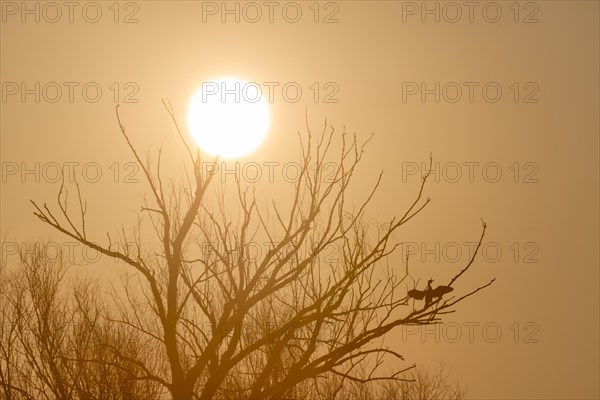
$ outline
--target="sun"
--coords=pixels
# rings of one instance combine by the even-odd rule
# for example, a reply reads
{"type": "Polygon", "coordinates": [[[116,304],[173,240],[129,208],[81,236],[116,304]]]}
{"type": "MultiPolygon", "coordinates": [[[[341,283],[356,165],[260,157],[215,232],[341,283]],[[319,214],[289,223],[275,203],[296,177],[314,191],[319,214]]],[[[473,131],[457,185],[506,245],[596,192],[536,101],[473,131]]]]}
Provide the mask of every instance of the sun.
{"type": "Polygon", "coordinates": [[[270,118],[268,105],[263,96],[260,85],[236,78],[221,78],[208,82],[204,82],[191,98],[188,109],[188,125],[191,134],[201,150],[212,155],[224,158],[237,158],[247,155],[257,149],[267,136],[270,118]]]}

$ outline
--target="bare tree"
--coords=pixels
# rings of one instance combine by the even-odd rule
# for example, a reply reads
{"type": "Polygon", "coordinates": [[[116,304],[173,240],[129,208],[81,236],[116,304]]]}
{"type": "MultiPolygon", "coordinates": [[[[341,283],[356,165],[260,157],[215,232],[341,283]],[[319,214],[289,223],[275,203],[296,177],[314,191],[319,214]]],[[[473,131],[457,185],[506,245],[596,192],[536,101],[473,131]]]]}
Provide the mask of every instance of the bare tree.
{"type": "Polygon", "coordinates": [[[468,392],[457,383],[451,381],[450,374],[445,364],[440,362],[438,369],[428,369],[423,366],[419,366],[407,372],[406,376],[407,380],[402,382],[392,382],[387,384],[375,391],[379,400],[461,400],[465,399],[468,392]]]}
{"type": "MultiPolygon", "coordinates": [[[[306,135],[299,134],[300,172],[294,185],[290,204],[284,209],[274,202],[268,206],[260,206],[252,186],[235,185],[234,203],[224,194],[211,197],[210,189],[214,174],[203,170],[199,151],[187,141],[170,106],[165,105],[174,123],[189,162],[193,180],[186,183],[165,182],[161,174],[161,149],[156,164],[142,160],[122,122],[117,108],[117,120],[123,137],[144,174],[150,196],[141,207],[139,224],[127,233],[123,227],[119,236],[120,246],[114,246],[108,233],[106,239],[93,238],[87,235],[86,205],[77,183],[77,211],[68,209],[66,188],[62,185],[58,194],[58,211],[32,201],[38,218],[58,231],[103,254],[120,260],[135,270],[137,281],[128,282],[127,294],[117,315],[110,320],[135,333],[169,365],[147,362],[113,349],[119,361],[136,365],[136,379],[156,383],[166,388],[174,399],[281,399],[302,393],[316,394],[322,387],[318,382],[328,376],[337,375],[341,389],[345,384],[406,380],[404,373],[414,367],[410,365],[391,372],[382,370],[386,359],[403,360],[402,354],[378,341],[395,328],[404,325],[439,323],[442,315],[453,311],[456,304],[491,284],[494,280],[459,296],[447,298],[440,296],[418,308],[411,307],[405,287],[409,269],[384,267],[384,262],[398,247],[391,236],[421,212],[430,201],[422,197],[429,173],[424,175],[419,190],[406,210],[386,223],[373,227],[364,222],[365,211],[382,179],[379,173],[362,202],[355,206],[347,198],[347,191],[370,138],[363,142],[343,131],[340,136],[325,122],[322,133],[314,137],[307,123],[306,135]],[[256,260],[250,253],[251,243],[266,239],[271,245],[270,250],[256,260]],[[340,258],[338,263],[324,262],[325,249],[336,246],[340,258]],[[324,179],[324,165],[333,158],[338,166],[332,179],[324,179]],[[156,246],[149,245],[144,223],[154,231],[156,246]],[[207,243],[210,251],[198,252],[198,245],[207,243]],[[126,244],[136,241],[136,250],[126,244]]],[[[478,246],[471,259],[448,283],[449,288],[472,266],[487,228],[484,222],[478,246]]]]}
{"type": "Polygon", "coordinates": [[[152,359],[141,352],[145,349],[137,342],[131,342],[132,337],[125,332],[122,326],[108,324],[106,306],[91,282],[64,279],[67,269],[60,253],[56,255],[49,255],[47,245],[36,243],[21,251],[21,267],[10,272],[0,271],[2,310],[0,316],[0,389],[5,399],[99,399],[157,399],[157,387],[134,379],[138,369],[136,365],[128,362],[124,358],[152,359]],[[114,353],[124,354],[122,358],[115,359],[114,353]]]}

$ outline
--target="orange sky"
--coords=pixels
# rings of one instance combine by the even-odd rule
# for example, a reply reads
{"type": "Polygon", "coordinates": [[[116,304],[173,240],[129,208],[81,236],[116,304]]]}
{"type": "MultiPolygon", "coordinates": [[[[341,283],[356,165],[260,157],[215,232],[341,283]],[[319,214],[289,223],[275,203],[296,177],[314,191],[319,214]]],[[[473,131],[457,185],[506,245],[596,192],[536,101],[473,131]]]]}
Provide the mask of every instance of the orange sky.
{"type": "Polygon", "coordinates": [[[202,83],[221,76],[236,76],[256,83],[267,93],[272,86],[271,131],[258,151],[240,160],[242,166],[257,162],[263,174],[260,184],[266,198],[287,193],[285,163],[296,158],[296,131],[304,129],[305,109],[314,130],[321,129],[324,119],[363,138],[374,132],[352,195],[362,195],[382,169],[385,178],[368,216],[384,220],[404,211],[418,187],[422,166],[432,152],[437,171],[426,190],[433,203],[397,237],[410,243],[403,249],[412,252],[412,274],[424,280],[437,276],[441,282],[464,265],[471,243],[479,238],[481,217],[489,224],[486,252],[462,284],[476,286],[496,277],[495,284],[448,316],[447,325],[419,332],[398,330],[387,339],[411,362],[434,363],[441,359],[452,367],[452,375],[468,386],[472,399],[599,398],[599,386],[598,163],[599,140],[599,3],[594,1],[464,2],[343,1],[337,2],[276,2],[271,5],[227,2],[228,14],[220,2],[162,1],[75,3],[72,9],[60,2],[1,2],[0,38],[0,125],[2,173],[0,200],[0,230],[10,243],[34,238],[65,242],[35,219],[28,199],[53,202],[57,192],[56,165],[74,165],[89,205],[89,216],[99,234],[132,223],[146,188],[119,133],[113,107],[119,102],[124,123],[142,154],[163,144],[167,152],[166,171],[180,177],[181,156],[176,149],[171,122],[160,101],[168,98],[184,122],[188,99],[202,83]],[[269,165],[273,165],[273,179],[268,180],[269,165]]]}

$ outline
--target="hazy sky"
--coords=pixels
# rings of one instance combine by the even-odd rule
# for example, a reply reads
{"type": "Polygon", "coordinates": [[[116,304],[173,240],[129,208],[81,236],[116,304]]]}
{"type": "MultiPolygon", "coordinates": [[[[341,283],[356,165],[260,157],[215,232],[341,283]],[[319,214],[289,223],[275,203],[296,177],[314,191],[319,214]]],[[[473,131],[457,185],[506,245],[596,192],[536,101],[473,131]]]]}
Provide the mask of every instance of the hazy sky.
{"type": "MultiPolygon", "coordinates": [[[[497,279],[493,286],[462,304],[441,326],[395,332],[387,338],[411,362],[430,364],[443,360],[475,399],[599,398],[599,2],[591,1],[405,2],[401,1],[267,2],[136,1],[132,2],[1,2],[0,40],[0,122],[2,173],[0,201],[0,230],[10,243],[48,238],[62,244],[67,239],[51,232],[34,218],[29,200],[55,202],[57,165],[74,169],[88,202],[89,229],[104,238],[105,233],[133,223],[146,188],[119,133],[114,108],[120,102],[123,121],[142,154],[163,144],[167,151],[165,169],[180,177],[181,155],[175,151],[173,128],[160,98],[169,99],[185,126],[187,103],[201,83],[230,75],[256,83],[270,99],[271,124],[268,137],[257,151],[240,160],[241,165],[259,165],[264,198],[289,190],[286,163],[297,158],[296,131],[304,129],[306,110],[312,129],[321,129],[324,119],[363,138],[374,132],[353,195],[363,195],[382,169],[385,177],[368,216],[382,220],[400,214],[412,200],[431,152],[436,169],[426,190],[433,202],[396,239],[408,242],[401,250],[411,252],[411,274],[425,282],[431,276],[441,283],[464,266],[484,220],[489,226],[483,253],[461,285],[460,291],[497,279]]],[[[103,263],[92,263],[88,268],[101,269],[103,263]]],[[[81,257],[81,247],[72,249],[81,257]]]]}

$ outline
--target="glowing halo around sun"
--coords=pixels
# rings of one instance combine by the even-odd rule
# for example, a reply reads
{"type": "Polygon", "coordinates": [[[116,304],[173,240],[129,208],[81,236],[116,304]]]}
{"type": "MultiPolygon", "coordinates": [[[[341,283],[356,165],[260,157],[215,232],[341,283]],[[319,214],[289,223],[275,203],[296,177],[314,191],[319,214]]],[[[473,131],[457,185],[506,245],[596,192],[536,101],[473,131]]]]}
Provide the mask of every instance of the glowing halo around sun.
{"type": "Polygon", "coordinates": [[[258,148],[266,137],[269,127],[269,108],[259,85],[236,78],[220,78],[203,84],[191,98],[188,108],[188,125],[191,135],[201,149],[206,153],[224,158],[235,158],[245,156],[258,148]]]}

